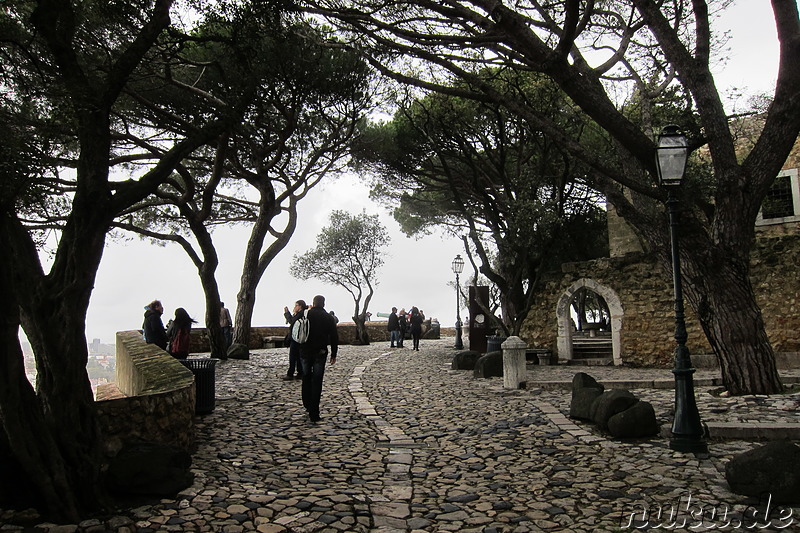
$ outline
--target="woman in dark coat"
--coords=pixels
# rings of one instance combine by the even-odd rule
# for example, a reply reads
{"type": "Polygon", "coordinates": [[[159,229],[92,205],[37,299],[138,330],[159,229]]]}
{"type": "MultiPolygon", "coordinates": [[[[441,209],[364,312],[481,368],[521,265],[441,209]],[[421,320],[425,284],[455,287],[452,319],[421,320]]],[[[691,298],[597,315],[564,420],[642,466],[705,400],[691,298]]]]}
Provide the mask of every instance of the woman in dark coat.
{"type": "Polygon", "coordinates": [[[291,334],[294,323],[301,317],[308,308],[304,300],[297,300],[291,313],[287,307],[284,308],[284,314],[286,321],[289,325],[289,331],[287,338],[289,341],[289,366],[287,374],[283,379],[285,382],[293,379],[302,379],[303,375],[300,357],[300,345],[293,339],[291,334]],[[296,369],[296,377],[294,374],[296,369]]]}
{"type": "Polygon", "coordinates": [[[196,323],[196,320],[192,319],[184,308],[177,308],[175,312],[175,317],[172,321],[170,329],[171,337],[170,335],[169,353],[178,359],[187,359],[190,348],[190,335],[192,323],[196,323]]]}
{"type": "Polygon", "coordinates": [[[408,330],[408,323],[406,314],[405,309],[401,309],[401,310],[398,316],[398,324],[400,332],[399,334],[399,338],[396,346],[401,348],[405,346],[403,346],[406,333],[408,330]]]}
{"type": "Polygon", "coordinates": [[[168,339],[161,317],[164,311],[162,304],[159,300],[153,300],[145,309],[144,320],[142,328],[145,341],[149,344],[154,344],[165,350],[167,349],[168,339]]]}
{"type": "Polygon", "coordinates": [[[422,333],[422,326],[424,321],[424,317],[417,307],[412,307],[409,321],[413,344],[413,350],[419,351],[419,344],[422,333]]]}

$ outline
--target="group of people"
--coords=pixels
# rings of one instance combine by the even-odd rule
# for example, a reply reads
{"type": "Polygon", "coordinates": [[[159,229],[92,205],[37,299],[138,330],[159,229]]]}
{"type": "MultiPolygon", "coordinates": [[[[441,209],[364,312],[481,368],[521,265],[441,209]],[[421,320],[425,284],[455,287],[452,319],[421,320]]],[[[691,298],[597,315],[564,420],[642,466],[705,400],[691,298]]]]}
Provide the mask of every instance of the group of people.
{"type": "Polygon", "coordinates": [[[396,347],[400,348],[404,347],[403,343],[407,332],[410,330],[412,341],[413,350],[419,351],[419,345],[422,334],[422,326],[425,319],[423,312],[419,310],[416,306],[413,306],[408,314],[404,308],[400,310],[399,315],[396,307],[392,307],[392,310],[388,318],[387,329],[390,333],[390,348],[396,347]]]}
{"type": "Polygon", "coordinates": [[[304,300],[297,300],[292,311],[285,307],[284,314],[291,332],[295,322],[304,317],[308,320],[309,329],[308,338],[301,344],[290,335],[289,358],[289,370],[283,380],[302,379],[301,397],[303,405],[307,412],[310,420],[315,423],[321,420],[320,413],[320,404],[324,374],[328,356],[328,346],[330,346],[330,363],[335,365],[338,352],[338,342],[337,319],[334,314],[325,310],[325,297],[317,294],[313,299],[311,307],[307,306],[304,300]]]}
{"type": "Polygon", "coordinates": [[[185,309],[180,307],[175,310],[174,318],[169,320],[165,329],[161,317],[165,311],[160,300],[154,300],[145,307],[144,320],[142,328],[144,337],[146,342],[158,346],[178,359],[187,359],[190,348],[190,338],[191,324],[198,322],[192,318],[185,309]]]}
{"type": "MultiPolygon", "coordinates": [[[[321,420],[320,413],[320,404],[324,374],[330,348],[330,363],[335,364],[338,352],[337,318],[334,313],[325,311],[325,297],[317,294],[313,299],[312,306],[307,306],[304,300],[297,300],[291,313],[288,308],[284,308],[284,314],[291,327],[301,316],[306,316],[309,324],[309,336],[302,344],[292,339],[290,343],[290,367],[286,379],[302,379],[302,402],[311,421],[315,423],[321,420]]],[[[196,322],[184,308],[176,308],[174,317],[165,327],[161,318],[164,312],[164,308],[160,300],[154,300],[145,307],[144,320],[142,327],[144,338],[147,343],[156,345],[178,359],[185,359],[189,356],[191,326],[196,322]]],[[[232,322],[230,313],[221,301],[220,321],[227,347],[231,344],[232,322]]]]}
{"type": "MultiPolygon", "coordinates": [[[[185,359],[189,356],[192,324],[197,323],[184,308],[180,307],[175,310],[174,318],[170,319],[165,327],[161,318],[164,312],[163,306],[160,300],[155,300],[145,306],[144,321],[142,327],[144,337],[146,342],[158,346],[178,359],[185,359]]],[[[220,321],[226,344],[226,349],[232,344],[232,320],[229,310],[225,307],[224,302],[220,302],[220,321]]]]}

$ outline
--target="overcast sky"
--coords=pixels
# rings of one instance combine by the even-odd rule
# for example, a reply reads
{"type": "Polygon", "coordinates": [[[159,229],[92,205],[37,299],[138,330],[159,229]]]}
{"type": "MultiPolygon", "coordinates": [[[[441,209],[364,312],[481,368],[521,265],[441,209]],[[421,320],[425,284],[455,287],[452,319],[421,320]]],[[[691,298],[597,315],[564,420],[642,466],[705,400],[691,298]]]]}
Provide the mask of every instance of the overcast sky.
{"type": "MultiPolygon", "coordinates": [[[[283,308],[301,298],[309,301],[317,293],[327,297],[327,309],[332,310],[343,320],[349,320],[354,308],[352,297],[342,289],[314,281],[300,282],[289,275],[288,266],[294,254],[304,252],[314,246],[317,233],[327,224],[330,211],[338,208],[355,214],[364,209],[370,214],[377,213],[393,239],[369,310],[375,315],[379,312],[388,312],[392,306],[410,308],[413,304],[448,327],[455,322],[456,309],[455,290],[449,283],[456,279],[450,267],[453,258],[462,251],[460,241],[435,235],[416,240],[405,238],[389,213],[368,200],[368,187],[355,176],[333,182],[323,183],[299,204],[300,221],[292,241],[267,270],[259,287],[252,326],[283,325],[283,308]]],[[[87,341],[98,338],[104,343],[113,343],[115,331],[141,328],[144,306],[153,299],[163,300],[166,317],[172,316],[176,307],[183,307],[202,324],[204,317],[204,300],[196,269],[179,246],[160,247],[135,239],[125,242],[108,242],[98,274],[87,317],[87,341]]],[[[716,83],[721,91],[733,87],[746,88],[746,94],[773,90],[777,69],[777,42],[769,0],[739,0],[715,26],[719,30],[729,29],[732,33],[728,63],[715,69],[716,83]]],[[[221,258],[217,276],[222,298],[233,314],[241,273],[241,261],[249,230],[239,228],[218,230],[214,237],[221,258]]],[[[462,319],[466,315],[462,304],[462,319]]]]}

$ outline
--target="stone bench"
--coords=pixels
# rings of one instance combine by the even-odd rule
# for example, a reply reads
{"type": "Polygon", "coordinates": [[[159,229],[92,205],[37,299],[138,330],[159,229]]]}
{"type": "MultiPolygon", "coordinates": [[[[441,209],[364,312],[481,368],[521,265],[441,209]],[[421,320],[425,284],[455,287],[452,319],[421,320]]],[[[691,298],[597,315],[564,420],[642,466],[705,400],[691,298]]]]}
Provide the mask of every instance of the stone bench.
{"type": "Polygon", "coordinates": [[[267,336],[262,338],[262,347],[266,349],[269,348],[282,348],[287,346],[286,337],[282,336],[267,336]]]}

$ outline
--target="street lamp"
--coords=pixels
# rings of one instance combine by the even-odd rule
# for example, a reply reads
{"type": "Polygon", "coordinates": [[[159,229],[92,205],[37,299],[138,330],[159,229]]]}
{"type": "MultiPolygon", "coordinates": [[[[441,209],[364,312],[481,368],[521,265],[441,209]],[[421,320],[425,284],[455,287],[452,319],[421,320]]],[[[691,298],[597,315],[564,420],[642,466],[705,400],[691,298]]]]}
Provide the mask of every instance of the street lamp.
{"type": "Polygon", "coordinates": [[[675,410],[670,448],[678,452],[704,453],[708,451],[694,393],[693,375],[695,370],[692,365],[688,348],[686,347],[687,333],[685,324],[679,249],[677,199],[674,191],[680,185],[684,175],[688,153],[687,139],[674,124],[664,127],[658,139],[656,163],[660,185],[668,191],[667,207],[669,215],[675,306],[675,337],[676,343],[673,372],[675,381],[675,410]]]}
{"type": "Polygon", "coordinates": [[[462,271],[464,266],[464,261],[459,253],[452,262],[452,270],[456,275],[456,307],[457,311],[456,330],[456,335],[454,348],[458,350],[463,349],[462,332],[462,324],[460,315],[459,280],[459,275],[462,271]]]}

